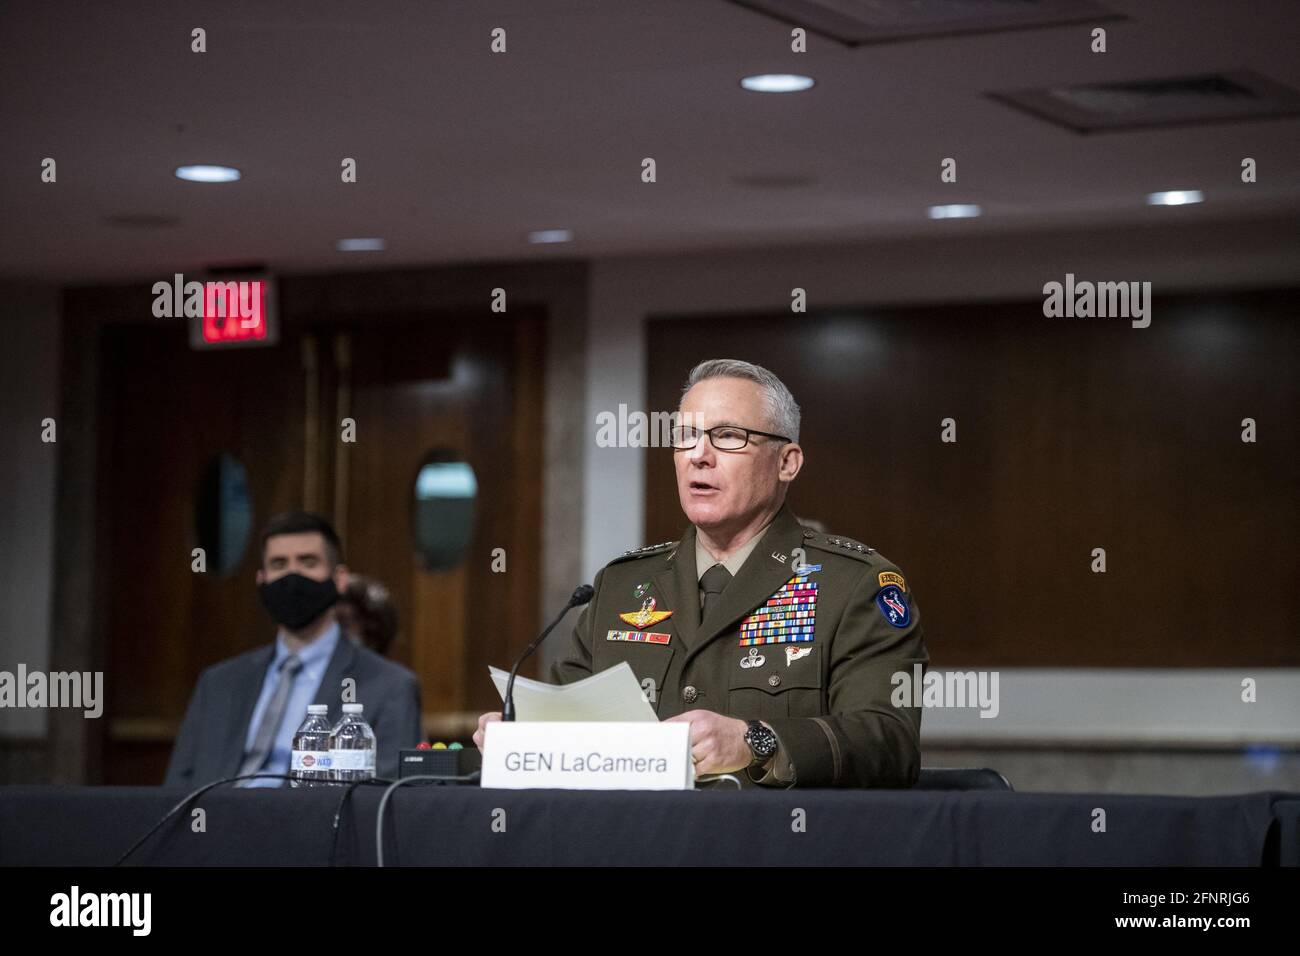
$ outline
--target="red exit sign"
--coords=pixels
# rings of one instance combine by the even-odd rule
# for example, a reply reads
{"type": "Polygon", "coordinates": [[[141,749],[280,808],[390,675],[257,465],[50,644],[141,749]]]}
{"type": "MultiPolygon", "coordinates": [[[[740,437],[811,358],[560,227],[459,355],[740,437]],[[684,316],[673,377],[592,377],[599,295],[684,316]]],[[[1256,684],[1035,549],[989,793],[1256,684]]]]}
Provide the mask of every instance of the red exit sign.
{"type": "Polygon", "coordinates": [[[253,277],[228,277],[184,284],[192,304],[185,310],[190,319],[190,340],[192,348],[203,349],[276,344],[278,337],[274,281],[268,276],[253,277]],[[196,307],[201,299],[201,309],[196,307]]]}

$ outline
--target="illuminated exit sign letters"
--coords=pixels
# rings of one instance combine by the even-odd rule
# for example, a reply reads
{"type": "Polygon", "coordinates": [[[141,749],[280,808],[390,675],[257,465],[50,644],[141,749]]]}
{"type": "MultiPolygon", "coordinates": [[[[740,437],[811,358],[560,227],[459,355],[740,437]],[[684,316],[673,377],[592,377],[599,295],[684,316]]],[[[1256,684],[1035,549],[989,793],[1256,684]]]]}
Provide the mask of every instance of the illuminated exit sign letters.
{"type": "Polygon", "coordinates": [[[189,321],[191,348],[202,349],[275,344],[278,340],[278,325],[275,306],[275,283],[268,275],[234,277],[187,282],[178,272],[171,282],[154,283],[153,315],[160,318],[185,316],[189,321]]]}

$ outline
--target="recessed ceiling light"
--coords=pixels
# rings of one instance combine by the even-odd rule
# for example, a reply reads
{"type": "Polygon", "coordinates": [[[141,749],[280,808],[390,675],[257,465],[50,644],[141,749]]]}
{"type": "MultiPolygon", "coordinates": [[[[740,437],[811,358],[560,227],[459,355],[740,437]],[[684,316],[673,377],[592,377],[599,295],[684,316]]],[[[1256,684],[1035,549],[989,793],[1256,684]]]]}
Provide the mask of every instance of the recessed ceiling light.
{"type": "Polygon", "coordinates": [[[337,251],[348,252],[381,251],[385,248],[385,239],[377,237],[368,238],[348,238],[337,240],[336,247],[337,251]]]}
{"type": "Polygon", "coordinates": [[[976,204],[948,204],[932,206],[928,208],[928,215],[930,219],[970,218],[979,217],[982,213],[982,208],[976,204]]]}
{"type": "Polygon", "coordinates": [[[567,229],[548,229],[528,233],[528,242],[536,244],[561,243],[572,241],[573,236],[572,231],[567,229]]]}
{"type": "Polygon", "coordinates": [[[742,78],[740,82],[744,89],[752,91],[770,93],[786,93],[807,90],[815,85],[815,81],[809,76],[793,74],[758,74],[742,78]]]}
{"type": "Polygon", "coordinates": [[[240,180],[242,175],[238,169],[232,167],[213,165],[188,165],[177,167],[174,173],[177,178],[190,182],[217,183],[231,182],[240,180]]]}
{"type": "Polygon", "coordinates": [[[1182,205],[1199,203],[1203,201],[1203,193],[1198,190],[1175,190],[1149,193],[1146,199],[1148,205],[1182,205]]]}

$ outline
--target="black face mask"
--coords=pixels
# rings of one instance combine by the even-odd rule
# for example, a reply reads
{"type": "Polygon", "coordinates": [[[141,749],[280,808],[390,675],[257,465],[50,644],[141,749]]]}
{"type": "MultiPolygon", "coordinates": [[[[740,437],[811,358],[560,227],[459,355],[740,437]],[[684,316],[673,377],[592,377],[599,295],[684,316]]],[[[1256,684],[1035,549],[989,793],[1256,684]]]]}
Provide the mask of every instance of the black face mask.
{"type": "Polygon", "coordinates": [[[259,585],[259,596],[264,607],[279,624],[292,631],[301,630],[335,604],[339,598],[339,593],[332,578],[319,581],[297,573],[288,573],[275,580],[259,585]]]}

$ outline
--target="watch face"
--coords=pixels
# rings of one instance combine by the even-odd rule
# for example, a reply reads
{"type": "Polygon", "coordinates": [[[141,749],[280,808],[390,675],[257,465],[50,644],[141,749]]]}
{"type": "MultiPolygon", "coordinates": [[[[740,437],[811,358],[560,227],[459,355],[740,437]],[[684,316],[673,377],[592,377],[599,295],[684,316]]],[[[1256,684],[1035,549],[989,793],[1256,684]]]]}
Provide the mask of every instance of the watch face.
{"type": "Polygon", "coordinates": [[[775,753],[777,741],[775,734],[758,722],[751,722],[745,736],[746,741],[756,756],[761,759],[769,758],[775,753]]]}

